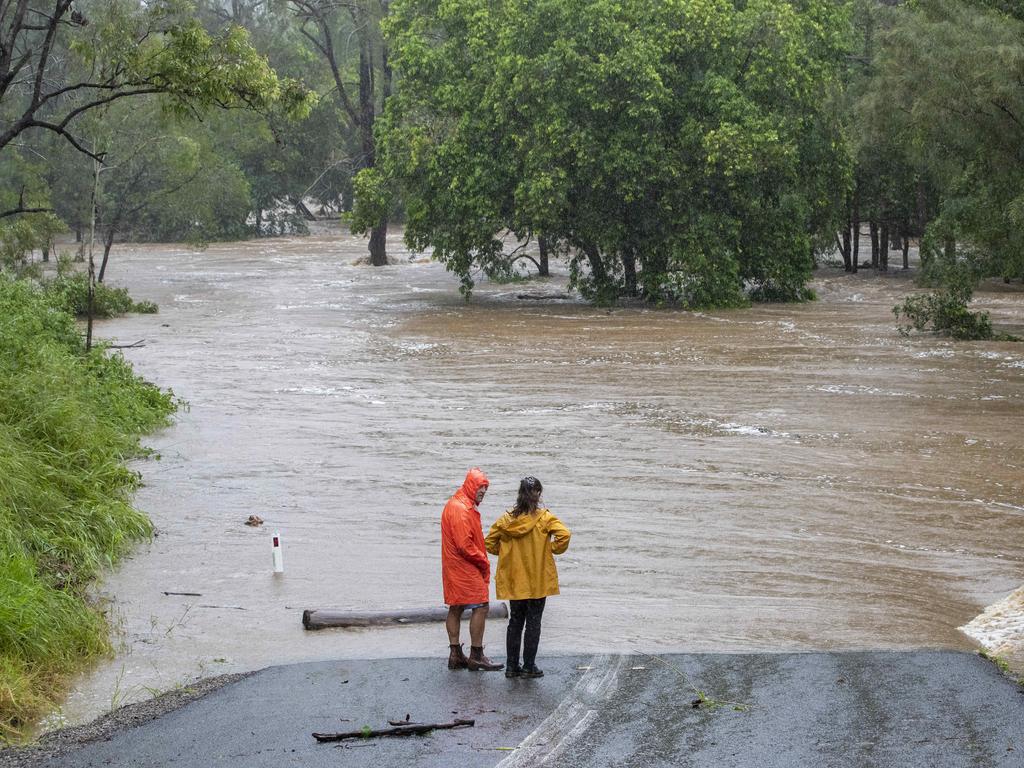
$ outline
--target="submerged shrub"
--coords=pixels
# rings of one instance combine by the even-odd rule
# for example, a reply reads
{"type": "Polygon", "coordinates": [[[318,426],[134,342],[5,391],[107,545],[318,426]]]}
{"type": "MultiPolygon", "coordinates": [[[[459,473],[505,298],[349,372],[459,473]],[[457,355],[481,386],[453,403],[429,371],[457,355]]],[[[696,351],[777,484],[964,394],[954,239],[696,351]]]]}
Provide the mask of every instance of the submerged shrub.
{"type": "Polygon", "coordinates": [[[130,505],[139,477],[124,461],[142,453],[139,436],[165,424],[176,407],[173,396],[137,378],[125,358],[96,349],[86,352],[79,332],[60,295],[0,275],[0,738],[17,739],[57,699],[69,675],[109,649],[106,620],[86,599],[85,586],[124,554],[132,541],[150,534],[150,521],[130,505]]]}
{"type": "Polygon", "coordinates": [[[973,312],[967,309],[967,303],[962,296],[947,288],[924,295],[907,297],[904,302],[894,307],[893,311],[897,318],[904,317],[909,321],[909,325],[899,326],[898,330],[904,335],[908,335],[911,329],[918,331],[931,330],[940,334],[963,340],[985,340],[994,338],[992,326],[987,312],[973,312]]]}
{"type": "MultiPolygon", "coordinates": [[[[125,288],[112,287],[98,282],[95,287],[94,300],[94,318],[111,318],[131,312],[146,313],[157,313],[157,305],[148,301],[134,302],[125,288]]],[[[52,294],[61,307],[77,317],[85,317],[88,313],[88,275],[81,273],[72,273],[59,276],[46,284],[47,291],[52,294]]]]}

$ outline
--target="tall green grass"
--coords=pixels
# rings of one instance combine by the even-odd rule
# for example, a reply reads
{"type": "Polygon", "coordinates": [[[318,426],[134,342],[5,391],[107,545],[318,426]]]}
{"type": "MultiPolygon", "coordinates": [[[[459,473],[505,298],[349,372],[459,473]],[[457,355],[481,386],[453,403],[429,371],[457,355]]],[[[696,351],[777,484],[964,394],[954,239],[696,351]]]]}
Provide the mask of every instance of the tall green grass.
{"type": "Polygon", "coordinates": [[[109,650],[107,621],[85,595],[88,583],[125,553],[131,542],[150,533],[150,521],[130,505],[140,477],[124,463],[142,452],[139,436],[165,424],[176,407],[172,396],[138,378],[124,359],[98,348],[86,353],[81,335],[66,307],[66,297],[0,274],[0,738],[14,741],[26,735],[38,717],[56,704],[71,675],[109,650]]]}

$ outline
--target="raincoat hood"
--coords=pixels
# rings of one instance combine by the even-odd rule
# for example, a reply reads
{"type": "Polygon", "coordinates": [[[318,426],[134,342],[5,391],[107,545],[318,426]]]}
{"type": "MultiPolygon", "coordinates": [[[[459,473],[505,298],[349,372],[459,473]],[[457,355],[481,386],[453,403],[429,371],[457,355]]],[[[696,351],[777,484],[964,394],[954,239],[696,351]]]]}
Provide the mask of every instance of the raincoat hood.
{"type": "Polygon", "coordinates": [[[489,486],[489,481],[483,471],[476,467],[469,470],[460,491],[467,496],[471,506],[475,508],[476,504],[475,500],[478,490],[483,486],[489,486]]]}
{"type": "Polygon", "coordinates": [[[538,509],[534,514],[522,514],[516,517],[509,511],[494,524],[511,537],[519,537],[528,534],[534,529],[544,516],[540,513],[547,510],[538,509]]]}

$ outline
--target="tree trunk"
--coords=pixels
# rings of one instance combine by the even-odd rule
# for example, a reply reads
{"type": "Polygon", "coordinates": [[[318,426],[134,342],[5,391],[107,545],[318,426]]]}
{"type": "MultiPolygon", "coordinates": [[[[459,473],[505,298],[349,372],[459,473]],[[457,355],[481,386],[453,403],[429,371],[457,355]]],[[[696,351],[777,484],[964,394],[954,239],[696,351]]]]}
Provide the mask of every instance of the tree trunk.
{"type": "Polygon", "coordinates": [[[951,263],[955,262],[956,258],[956,240],[952,237],[948,237],[945,239],[944,250],[946,259],[951,263]]]}
{"type": "Polygon", "coordinates": [[[923,180],[918,180],[916,187],[916,208],[917,224],[916,233],[918,237],[922,237],[927,223],[928,214],[926,189],[923,180]]]}
{"type": "Polygon", "coordinates": [[[860,231],[861,225],[859,211],[859,192],[855,189],[853,197],[852,212],[852,224],[853,233],[852,256],[851,261],[852,273],[858,273],[859,267],[860,231]]]}
{"type": "Polygon", "coordinates": [[[843,232],[841,246],[845,272],[852,272],[851,259],[852,252],[851,249],[852,208],[852,202],[848,196],[846,207],[847,216],[846,217],[846,225],[843,232]]]}
{"type": "Polygon", "coordinates": [[[110,227],[105,235],[104,242],[104,251],[100,269],[97,279],[98,284],[104,281],[105,272],[108,262],[110,250],[111,250],[115,235],[115,227],[110,227]]]}
{"type": "MultiPolygon", "coordinates": [[[[374,126],[376,110],[375,97],[375,76],[370,32],[372,26],[370,18],[361,18],[360,23],[364,26],[360,32],[359,81],[359,127],[362,141],[363,159],[361,167],[372,168],[375,164],[375,147],[374,126]]],[[[382,266],[387,264],[386,244],[387,228],[386,218],[371,229],[369,249],[372,266],[382,266]]],[[[382,48],[381,54],[384,94],[385,100],[389,94],[391,74],[386,53],[382,48]]]]}
{"type": "Polygon", "coordinates": [[[889,227],[887,223],[881,223],[879,233],[879,262],[878,266],[881,271],[887,271],[888,267],[888,255],[890,243],[889,238],[889,227]]]}
{"type": "MultiPolygon", "coordinates": [[[[93,163],[94,169],[94,182],[91,199],[90,227],[88,249],[88,280],[86,350],[91,350],[95,307],[95,273],[94,252],[96,221],[96,209],[100,176],[100,162],[94,159],[93,163]]],[[[94,143],[93,154],[96,155],[94,143]]]]}
{"type": "Polygon", "coordinates": [[[607,274],[599,251],[595,246],[589,245],[582,248],[587,257],[591,270],[591,275],[597,283],[603,285],[607,283],[607,274]]]}
{"type": "Polygon", "coordinates": [[[904,233],[902,240],[902,267],[905,271],[909,269],[909,234],[904,233]]]}
{"type": "Polygon", "coordinates": [[[873,219],[869,223],[869,228],[871,243],[871,265],[873,269],[877,269],[879,264],[879,239],[878,224],[873,219]]]}
{"type": "Polygon", "coordinates": [[[547,239],[542,236],[538,237],[538,242],[540,254],[539,265],[539,275],[544,277],[549,276],[549,248],[547,239]]]}
{"type": "Polygon", "coordinates": [[[372,266],[382,266],[387,264],[386,244],[387,228],[387,221],[372,228],[370,236],[369,248],[372,266]]]}
{"type": "Polygon", "coordinates": [[[620,256],[623,265],[625,289],[627,295],[634,298],[637,294],[636,254],[635,250],[631,249],[625,249],[620,256]]]}

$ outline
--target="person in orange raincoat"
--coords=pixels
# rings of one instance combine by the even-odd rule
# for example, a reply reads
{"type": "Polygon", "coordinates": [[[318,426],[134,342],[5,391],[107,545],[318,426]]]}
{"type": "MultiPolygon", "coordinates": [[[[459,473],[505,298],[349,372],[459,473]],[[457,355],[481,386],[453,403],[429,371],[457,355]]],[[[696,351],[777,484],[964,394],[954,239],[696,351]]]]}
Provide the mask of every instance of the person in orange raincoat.
{"type": "Polygon", "coordinates": [[[535,664],[541,630],[541,620],[547,597],[559,594],[558,577],[553,555],[564,553],[568,548],[571,535],[569,529],[547,509],[541,506],[542,483],[535,477],[526,477],[521,481],[515,506],[494,523],[485,540],[487,551],[499,557],[495,581],[498,599],[509,599],[510,615],[506,636],[506,677],[542,678],[543,673],[535,664]],[[523,650],[523,667],[519,666],[520,646],[523,650]]]}
{"type": "Polygon", "coordinates": [[[441,546],[444,601],[449,607],[446,623],[450,649],[448,668],[478,671],[500,670],[504,665],[494,663],[483,654],[483,638],[488,610],[490,573],[490,566],[485,547],[480,515],[478,508],[490,484],[486,476],[479,468],[471,468],[462,486],[447,502],[441,517],[441,546]],[[470,626],[471,654],[466,658],[460,640],[461,618],[466,609],[471,609],[470,626]]]}

